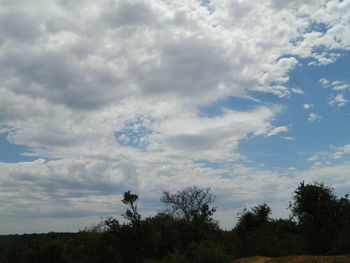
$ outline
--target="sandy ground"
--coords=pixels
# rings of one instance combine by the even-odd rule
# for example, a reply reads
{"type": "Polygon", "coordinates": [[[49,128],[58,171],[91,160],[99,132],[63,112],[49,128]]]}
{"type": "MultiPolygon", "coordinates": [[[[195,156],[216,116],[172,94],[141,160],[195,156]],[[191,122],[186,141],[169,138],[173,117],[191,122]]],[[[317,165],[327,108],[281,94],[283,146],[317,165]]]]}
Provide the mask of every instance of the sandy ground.
{"type": "Polygon", "coordinates": [[[346,255],[348,256],[289,256],[276,258],[260,257],[259,256],[246,258],[238,259],[232,262],[233,263],[350,263],[350,255],[346,255]]]}

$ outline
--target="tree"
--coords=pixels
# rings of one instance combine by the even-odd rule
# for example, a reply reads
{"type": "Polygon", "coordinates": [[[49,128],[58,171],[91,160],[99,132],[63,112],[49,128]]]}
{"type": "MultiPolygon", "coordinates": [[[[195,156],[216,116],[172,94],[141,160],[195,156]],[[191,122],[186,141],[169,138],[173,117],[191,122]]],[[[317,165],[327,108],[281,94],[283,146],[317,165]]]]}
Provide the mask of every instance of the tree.
{"type": "Polygon", "coordinates": [[[238,222],[236,226],[236,230],[240,235],[244,235],[248,232],[262,227],[268,223],[270,219],[269,217],[271,213],[271,211],[270,207],[266,204],[262,204],[254,207],[251,210],[245,209],[239,214],[239,218],[238,222]]]}
{"type": "Polygon", "coordinates": [[[130,190],[126,192],[125,192],[121,201],[126,205],[130,207],[127,210],[122,216],[127,219],[132,223],[134,224],[140,222],[141,218],[140,214],[137,211],[137,207],[138,195],[134,194],[132,194],[130,190]]]}
{"type": "Polygon", "coordinates": [[[338,199],[334,193],[334,189],[317,182],[310,184],[305,184],[303,181],[297,188],[294,193],[293,200],[289,206],[295,219],[300,227],[310,253],[325,253],[330,250],[340,232],[344,227],[344,223],[348,221],[349,215],[348,207],[349,201],[346,195],[344,198],[338,199]]]}
{"type": "Polygon", "coordinates": [[[238,222],[233,231],[234,234],[237,234],[236,247],[239,257],[247,257],[257,255],[272,257],[282,256],[294,254],[299,254],[303,253],[302,244],[300,240],[298,229],[295,222],[289,219],[280,219],[278,220],[270,218],[271,210],[267,204],[262,204],[249,209],[245,209],[239,214],[238,222]]]}
{"type": "Polygon", "coordinates": [[[211,192],[210,188],[200,188],[196,186],[192,186],[184,189],[173,194],[167,191],[164,191],[161,198],[161,202],[168,206],[168,211],[173,215],[180,218],[183,218],[189,221],[195,219],[200,219],[204,221],[209,220],[216,210],[216,207],[211,205],[215,201],[215,197],[211,192]]]}

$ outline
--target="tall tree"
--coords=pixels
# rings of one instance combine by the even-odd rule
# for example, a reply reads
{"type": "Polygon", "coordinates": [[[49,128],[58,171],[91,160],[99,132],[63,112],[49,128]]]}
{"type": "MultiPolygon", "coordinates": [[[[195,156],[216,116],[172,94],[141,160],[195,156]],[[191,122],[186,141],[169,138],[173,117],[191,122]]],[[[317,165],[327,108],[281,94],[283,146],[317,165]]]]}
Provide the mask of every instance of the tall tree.
{"type": "Polygon", "coordinates": [[[210,218],[216,210],[216,207],[212,205],[215,200],[215,196],[211,192],[211,188],[201,188],[196,186],[192,186],[184,189],[173,194],[167,191],[164,191],[161,198],[161,202],[168,206],[168,211],[174,216],[188,220],[196,219],[200,219],[204,221],[209,220],[210,218]]]}
{"type": "Polygon", "coordinates": [[[294,192],[293,201],[289,204],[294,218],[296,218],[308,247],[310,253],[325,253],[330,250],[340,232],[344,226],[344,219],[348,217],[347,205],[349,202],[346,195],[344,198],[338,199],[334,193],[334,189],[317,182],[310,184],[305,184],[303,181],[294,192]]]}
{"type": "Polygon", "coordinates": [[[124,218],[128,219],[133,224],[141,221],[141,215],[138,213],[137,208],[138,195],[134,194],[132,194],[130,190],[126,192],[125,192],[123,196],[122,202],[129,207],[125,213],[123,214],[122,214],[124,218]]]}

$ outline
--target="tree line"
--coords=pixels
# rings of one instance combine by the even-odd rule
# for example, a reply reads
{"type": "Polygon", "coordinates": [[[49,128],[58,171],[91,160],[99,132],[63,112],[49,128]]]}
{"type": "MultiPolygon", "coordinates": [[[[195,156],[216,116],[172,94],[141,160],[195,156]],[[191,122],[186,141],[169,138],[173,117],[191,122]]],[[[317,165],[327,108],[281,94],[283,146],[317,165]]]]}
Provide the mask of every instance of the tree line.
{"type": "Polygon", "coordinates": [[[127,220],[123,223],[112,217],[106,219],[94,226],[75,233],[55,233],[0,236],[0,263],[32,263],[50,262],[55,263],[76,263],[80,262],[93,263],[219,263],[231,262],[235,258],[259,255],[272,257],[290,255],[313,254],[323,255],[332,254],[350,254],[350,202],[347,195],[340,197],[336,196],[333,188],[317,182],[310,184],[301,182],[293,193],[292,199],[289,203],[290,217],[286,219],[277,219],[271,218],[271,210],[268,204],[263,204],[241,211],[238,216],[238,222],[232,230],[221,230],[217,221],[213,219],[213,215],[216,211],[215,198],[210,188],[188,187],[175,193],[165,191],[160,198],[161,202],[166,205],[166,209],[151,217],[142,218],[137,207],[139,196],[129,191],[125,192],[121,201],[127,207],[123,217],[127,220]]]}

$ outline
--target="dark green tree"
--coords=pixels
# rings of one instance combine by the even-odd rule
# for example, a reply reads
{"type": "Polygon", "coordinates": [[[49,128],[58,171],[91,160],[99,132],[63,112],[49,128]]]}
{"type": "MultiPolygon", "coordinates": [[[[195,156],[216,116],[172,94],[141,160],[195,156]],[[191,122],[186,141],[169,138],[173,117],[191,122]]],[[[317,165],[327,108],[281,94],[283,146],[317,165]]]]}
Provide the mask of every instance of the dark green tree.
{"type": "Polygon", "coordinates": [[[345,226],[345,222],[347,222],[349,217],[348,205],[349,201],[346,197],[338,199],[334,193],[334,189],[323,184],[316,182],[312,184],[305,184],[303,181],[294,192],[293,199],[289,206],[292,212],[293,217],[296,219],[308,248],[309,252],[315,254],[323,254],[328,253],[333,245],[336,241],[339,234],[345,226]]]}
{"type": "Polygon", "coordinates": [[[236,231],[240,234],[244,234],[248,232],[262,227],[268,223],[270,219],[269,217],[271,213],[271,211],[270,207],[266,204],[262,204],[254,207],[251,210],[245,209],[240,213],[239,212],[239,217],[238,222],[236,226],[236,231]]]}
{"type": "Polygon", "coordinates": [[[296,223],[289,219],[281,219],[277,220],[270,218],[271,210],[267,204],[263,204],[254,207],[249,210],[245,208],[239,215],[239,219],[237,224],[233,231],[233,233],[237,235],[236,240],[236,246],[240,257],[244,257],[257,255],[274,257],[277,256],[290,255],[303,253],[302,244],[300,240],[296,223]]]}

